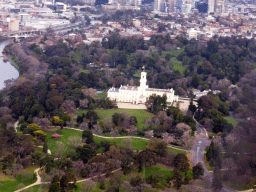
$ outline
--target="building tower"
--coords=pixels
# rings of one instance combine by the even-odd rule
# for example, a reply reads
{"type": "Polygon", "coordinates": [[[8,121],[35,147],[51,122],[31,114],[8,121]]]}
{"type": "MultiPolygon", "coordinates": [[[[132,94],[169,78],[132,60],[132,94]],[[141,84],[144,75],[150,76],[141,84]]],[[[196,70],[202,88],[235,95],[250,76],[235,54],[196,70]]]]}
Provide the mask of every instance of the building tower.
{"type": "Polygon", "coordinates": [[[148,88],[147,84],[146,86],[147,81],[146,77],[147,73],[144,71],[142,72],[141,73],[140,86],[141,89],[144,90],[148,88]]]}
{"type": "Polygon", "coordinates": [[[215,0],[208,0],[208,13],[214,13],[215,11],[215,0]]]}
{"type": "Polygon", "coordinates": [[[161,4],[162,0],[154,0],[154,11],[160,11],[161,7],[161,4]]]}

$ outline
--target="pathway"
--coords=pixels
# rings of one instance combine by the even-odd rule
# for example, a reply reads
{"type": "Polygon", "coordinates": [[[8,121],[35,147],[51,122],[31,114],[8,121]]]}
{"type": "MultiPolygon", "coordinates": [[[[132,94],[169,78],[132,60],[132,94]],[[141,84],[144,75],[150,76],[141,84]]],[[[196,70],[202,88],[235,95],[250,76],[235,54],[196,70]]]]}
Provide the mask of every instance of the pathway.
{"type": "Polygon", "coordinates": [[[25,187],[15,191],[13,192],[19,192],[34,186],[37,185],[45,184],[49,184],[51,182],[43,182],[42,183],[41,178],[38,172],[38,171],[42,169],[41,168],[37,168],[34,172],[35,172],[37,179],[38,180],[34,183],[25,187]]]}
{"type": "MultiPolygon", "coordinates": [[[[93,134],[93,136],[102,138],[107,139],[126,139],[124,138],[130,139],[128,138],[133,139],[140,139],[149,141],[150,139],[142,137],[134,136],[126,136],[112,137],[108,137],[95,134],[93,134]]],[[[184,151],[188,153],[189,153],[189,150],[182,149],[177,147],[175,147],[171,145],[167,145],[168,148],[172,148],[178,150],[184,151]]],[[[65,127],[63,128],[70,129],[82,132],[85,131],[80,129],[75,128],[65,127]]]]}
{"type": "MultiPolygon", "coordinates": [[[[50,184],[52,182],[42,182],[41,179],[40,175],[38,173],[39,170],[41,170],[41,168],[37,168],[35,171],[36,177],[37,177],[37,181],[34,183],[18,190],[14,191],[15,192],[19,192],[32,187],[36,185],[46,184],[50,184]]],[[[78,183],[90,180],[95,178],[99,176],[98,175],[88,178],[76,181],[76,183],[78,183]]],[[[119,169],[114,170],[110,173],[112,173],[116,172],[122,169],[120,167],[119,169]]],[[[104,173],[100,175],[102,177],[106,175],[106,173],[104,173]]]]}
{"type": "Polygon", "coordinates": [[[17,128],[19,121],[17,121],[14,123],[14,127],[16,134],[17,132],[17,128]]]}

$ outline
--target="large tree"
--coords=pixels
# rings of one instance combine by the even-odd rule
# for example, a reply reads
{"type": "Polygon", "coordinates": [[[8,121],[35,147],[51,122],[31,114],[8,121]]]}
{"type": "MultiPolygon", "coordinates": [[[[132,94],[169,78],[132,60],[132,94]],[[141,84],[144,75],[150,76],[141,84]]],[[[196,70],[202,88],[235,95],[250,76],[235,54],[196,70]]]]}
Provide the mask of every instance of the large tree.
{"type": "Polygon", "coordinates": [[[145,178],[145,168],[147,167],[151,167],[151,166],[156,164],[156,154],[152,151],[149,149],[144,149],[146,150],[142,150],[136,157],[136,160],[137,164],[141,167],[139,168],[143,168],[143,178],[145,178]]]}

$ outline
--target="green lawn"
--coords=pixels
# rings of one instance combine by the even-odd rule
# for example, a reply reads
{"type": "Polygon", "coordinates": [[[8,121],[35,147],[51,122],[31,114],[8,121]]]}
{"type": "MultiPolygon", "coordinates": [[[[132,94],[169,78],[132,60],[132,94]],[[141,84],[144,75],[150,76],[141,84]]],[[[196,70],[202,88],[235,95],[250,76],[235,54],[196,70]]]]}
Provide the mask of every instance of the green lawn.
{"type": "Polygon", "coordinates": [[[77,61],[79,64],[80,62],[80,58],[83,53],[84,52],[79,51],[75,52],[75,54],[73,55],[73,59],[77,61]]]}
{"type": "Polygon", "coordinates": [[[88,74],[89,72],[89,70],[82,70],[79,72],[82,72],[88,74]]]}
{"type": "Polygon", "coordinates": [[[181,62],[176,59],[178,58],[175,57],[171,59],[173,59],[173,70],[177,70],[178,71],[182,74],[184,73],[185,69],[185,67],[183,67],[181,62]]]}
{"type": "Polygon", "coordinates": [[[240,182],[225,181],[224,184],[225,184],[231,188],[239,191],[243,191],[251,189],[251,186],[247,185],[242,185],[238,183],[240,182]]]}
{"type": "MultiPolygon", "coordinates": [[[[64,155],[68,154],[68,152],[72,151],[72,147],[68,145],[68,138],[72,136],[75,136],[82,137],[82,132],[76,130],[64,129],[63,128],[62,135],[59,139],[52,139],[51,136],[53,134],[57,131],[55,130],[51,131],[47,133],[47,141],[48,147],[53,155],[56,155],[57,151],[57,141],[61,142],[65,144],[67,148],[65,152],[64,151],[64,155]]],[[[145,149],[148,143],[148,141],[142,139],[134,138],[132,139],[131,140],[131,144],[134,149],[138,149],[141,150],[145,149]]],[[[98,137],[94,137],[94,141],[97,143],[99,143],[103,140],[107,140],[111,142],[113,144],[121,145],[123,139],[124,140],[127,138],[118,138],[112,139],[114,138],[106,139],[98,137]]],[[[96,152],[100,152],[100,149],[99,151],[96,152]]]]}
{"type": "Polygon", "coordinates": [[[145,177],[147,177],[154,173],[162,173],[164,176],[164,178],[172,177],[173,175],[173,170],[171,169],[169,169],[164,166],[158,165],[160,166],[156,166],[149,168],[150,167],[146,168],[145,173],[145,177]]]}
{"type": "Polygon", "coordinates": [[[67,153],[73,149],[73,148],[67,144],[68,142],[68,138],[72,136],[75,136],[82,137],[82,132],[81,132],[74,130],[67,129],[63,129],[62,134],[59,139],[52,139],[51,136],[53,134],[57,131],[55,130],[47,132],[47,141],[48,147],[53,155],[56,155],[57,151],[57,141],[59,141],[65,144],[67,147],[66,152],[65,150],[64,155],[69,154],[67,153]]]}
{"type": "Polygon", "coordinates": [[[33,191],[33,192],[48,191],[49,190],[48,185],[42,184],[44,185],[36,185],[28,189],[23,191],[24,192],[29,192],[33,191]]]}
{"type": "MultiPolygon", "coordinates": [[[[142,129],[144,126],[145,120],[154,117],[154,114],[152,114],[146,111],[147,110],[139,109],[121,109],[120,108],[116,109],[107,110],[101,109],[97,109],[96,111],[98,114],[100,118],[98,121],[105,121],[103,120],[107,117],[112,117],[113,114],[119,112],[126,112],[132,116],[135,116],[137,118],[138,124],[137,122],[137,127],[138,129],[142,129]]],[[[77,113],[78,115],[82,115],[83,113],[87,113],[87,110],[81,110],[79,109],[77,113]]]]}
{"type": "Polygon", "coordinates": [[[185,69],[181,64],[182,63],[174,62],[173,63],[173,70],[177,70],[178,71],[182,74],[184,73],[185,69]]]}
{"type": "MultiPolygon", "coordinates": [[[[148,143],[148,141],[146,140],[141,139],[137,138],[132,138],[131,141],[131,147],[132,145],[133,149],[137,149],[141,150],[145,149],[148,143]]],[[[114,138],[106,139],[98,137],[94,137],[94,141],[97,143],[99,143],[104,140],[106,140],[110,142],[112,143],[110,144],[114,144],[121,145],[123,140],[127,139],[125,138],[118,138],[112,139],[114,138]]]]}
{"type": "Polygon", "coordinates": [[[239,121],[233,118],[228,117],[224,117],[228,122],[228,123],[232,124],[234,128],[236,127],[239,122],[237,122],[239,121]]]}
{"type": "Polygon", "coordinates": [[[184,49],[179,49],[181,50],[173,50],[169,51],[170,54],[176,57],[182,52],[183,52],[184,49]]]}
{"type": "Polygon", "coordinates": [[[140,78],[141,77],[141,73],[139,72],[137,72],[132,76],[140,78]]]}
{"type": "Polygon", "coordinates": [[[175,153],[182,153],[187,154],[187,152],[185,151],[172,148],[167,148],[168,151],[171,151],[175,153]]]}
{"type": "MultiPolygon", "coordinates": [[[[7,176],[2,173],[0,173],[0,191],[3,192],[9,192],[14,191],[18,189],[18,185],[22,183],[25,185],[23,186],[27,186],[35,182],[37,180],[33,178],[33,176],[26,181],[24,179],[22,175],[18,175],[17,179],[16,179],[12,176],[7,176]]],[[[24,169],[32,173],[34,173],[35,167],[31,167],[26,169],[24,169]]]]}
{"type": "MultiPolygon", "coordinates": [[[[157,184],[156,188],[163,189],[166,187],[166,183],[165,179],[167,179],[169,177],[173,177],[173,171],[172,169],[162,165],[156,165],[158,166],[154,166],[150,168],[146,168],[145,172],[145,176],[146,178],[152,174],[155,173],[161,173],[163,175],[164,179],[158,184],[157,184]]],[[[192,170],[188,170],[187,175],[187,177],[188,175],[191,179],[193,175],[192,170]]],[[[184,174],[186,173],[182,172],[183,177],[186,175],[184,174]]]]}
{"type": "Polygon", "coordinates": [[[99,93],[94,96],[94,99],[100,98],[105,99],[107,98],[107,92],[105,91],[101,92],[103,93],[99,93]]]}

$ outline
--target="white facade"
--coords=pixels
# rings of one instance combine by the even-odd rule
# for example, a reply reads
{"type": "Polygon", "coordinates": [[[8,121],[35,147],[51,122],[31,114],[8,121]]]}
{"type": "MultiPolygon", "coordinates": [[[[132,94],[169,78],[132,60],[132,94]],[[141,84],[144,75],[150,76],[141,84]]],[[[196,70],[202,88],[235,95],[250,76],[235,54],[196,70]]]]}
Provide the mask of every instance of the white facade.
{"type": "Polygon", "coordinates": [[[193,28],[189,29],[188,32],[187,30],[188,36],[190,40],[194,38],[197,40],[197,37],[198,31],[193,28]]]}
{"type": "Polygon", "coordinates": [[[215,0],[208,0],[208,13],[214,13],[215,11],[215,0]]]}
{"type": "Polygon", "coordinates": [[[172,89],[161,89],[149,88],[147,84],[147,80],[146,77],[147,73],[145,72],[141,72],[140,86],[139,87],[133,86],[122,86],[118,89],[113,87],[108,90],[108,97],[112,100],[119,102],[126,102],[135,104],[144,103],[148,100],[151,95],[155,94],[161,96],[165,94],[167,98],[167,102],[173,103],[178,101],[178,96],[174,96],[174,90],[172,89]]]}

